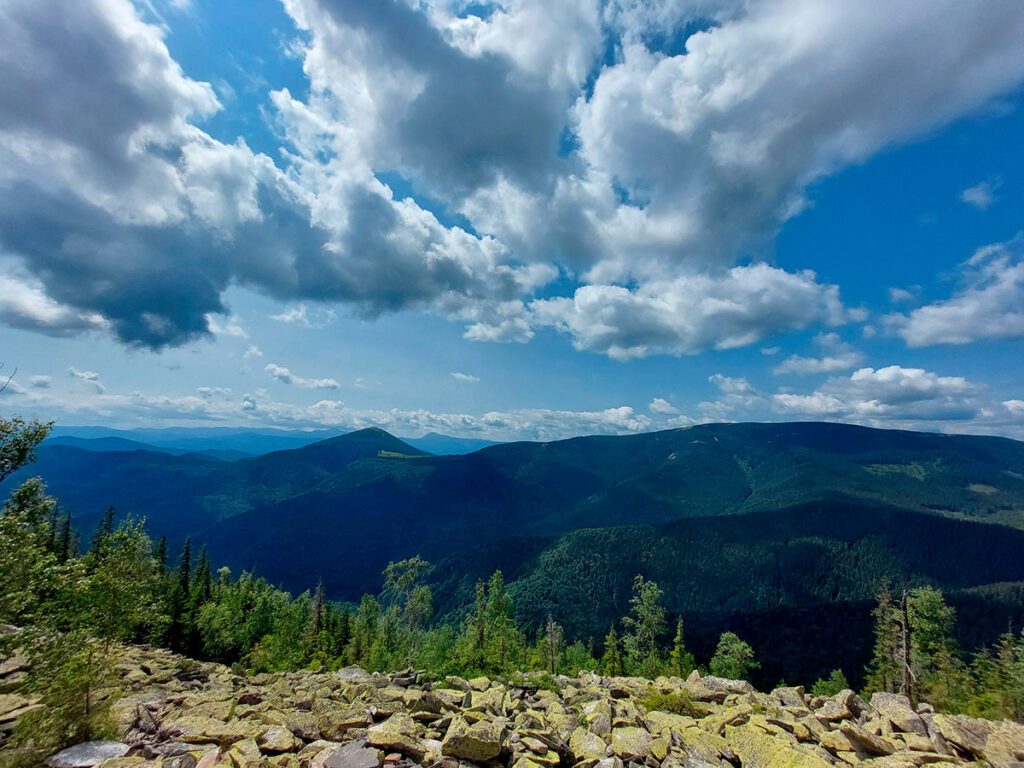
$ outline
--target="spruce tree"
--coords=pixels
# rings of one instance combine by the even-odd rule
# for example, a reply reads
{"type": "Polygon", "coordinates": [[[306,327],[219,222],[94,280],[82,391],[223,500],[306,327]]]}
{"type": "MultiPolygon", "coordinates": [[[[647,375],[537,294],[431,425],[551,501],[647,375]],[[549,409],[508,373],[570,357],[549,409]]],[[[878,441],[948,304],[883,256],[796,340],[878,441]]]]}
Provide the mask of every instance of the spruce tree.
{"type": "Polygon", "coordinates": [[[685,646],[683,626],[683,620],[681,616],[677,620],[676,633],[673,642],[673,647],[670,652],[671,666],[672,674],[684,678],[688,677],[695,667],[694,656],[687,651],[685,646]]]}
{"type": "Polygon", "coordinates": [[[95,528],[91,545],[90,551],[101,556],[106,545],[114,530],[115,507],[109,506],[100,519],[95,528]]]}
{"type": "Polygon", "coordinates": [[[160,574],[163,575],[166,573],[167,561],[167,540],[166,536],[161,536],[155,551],[155,557],[158,569],[160,574]]]}
{"type": "Polygon", "coordinates": [[[190,538],[186,538],[183,545],[182,553],[179,559],[178,570],[178,586],[183,599],[187,600],[190,593],[191,585],[191,542],[190,538]]]}
{"type": "Polygon", "coordinates": [[[876,604],[873,610],[875,644],[867,670],[867,680],[866,691],[871,692],[876,691],[895,692],[900,684],[901,674],[901,667],[899,659],[900,650],[900,628],[897,618],[897,610],[887,584],[883,583],[876,597],[876,604]]]}
{"type": "Polygon", "coordinates": [[[68,561],[72,556],[74,549],[74,537],[72,533],[70,514],[66,514],[63,518],[56,546],[56,551],[58,562],[63,563],[68,561]]]}
{"type": "Polygon", "coordinates": [[[624,674],[622,652],[619,637],[613,624],[605,638],[604,643],[604,653],[601,660],[601,666],[603,674],[611,676],[620,676],[624,674]]]}
{"type": "Polygon", "coordinates": [[[490,666],[499,671],[505,671],[507,667],[511,628],[510,611],[510,599],[505,588],[502,570],[496,570],[492,575],[488,584],[486,613],[487,633],[490,638],[490,666]]]}
{"type": "Polygon", "coordinates": [[[324,589],[323,580],[320,579],[316,588],[311,606],[311,613],[309,633],[314,639],[323,631],[324,617],[324,589]]]}

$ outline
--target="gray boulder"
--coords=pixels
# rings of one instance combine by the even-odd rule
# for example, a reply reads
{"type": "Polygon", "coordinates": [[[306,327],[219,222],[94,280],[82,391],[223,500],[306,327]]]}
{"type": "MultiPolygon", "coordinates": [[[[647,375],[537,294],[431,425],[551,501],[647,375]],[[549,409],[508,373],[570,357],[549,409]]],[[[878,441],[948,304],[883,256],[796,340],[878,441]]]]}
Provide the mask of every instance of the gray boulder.
{"type": "Polygon", "coordinates": [[[57,753],[46,760],[46,765],[50,768],[90,768],[106,760],[125,756],[130,749],[129,745],[114,741],[97,741],[82,743],[65,749],[57,753]]]}

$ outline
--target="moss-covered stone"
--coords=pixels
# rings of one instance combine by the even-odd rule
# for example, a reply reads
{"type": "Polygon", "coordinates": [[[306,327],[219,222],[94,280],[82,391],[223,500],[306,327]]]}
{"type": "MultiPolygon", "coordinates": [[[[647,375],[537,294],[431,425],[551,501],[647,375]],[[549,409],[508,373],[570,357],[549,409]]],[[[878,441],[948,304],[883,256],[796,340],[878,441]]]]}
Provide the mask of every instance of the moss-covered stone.
{"type": "Polygon", "coordinates": [[[496,757],[500,754],[505,738],[505,730],[503,722],[481,721],[470,725],[462,716],[456,716],[452,720],[442,744],[442,755],[478,762],[485,762],[496,757]]]}

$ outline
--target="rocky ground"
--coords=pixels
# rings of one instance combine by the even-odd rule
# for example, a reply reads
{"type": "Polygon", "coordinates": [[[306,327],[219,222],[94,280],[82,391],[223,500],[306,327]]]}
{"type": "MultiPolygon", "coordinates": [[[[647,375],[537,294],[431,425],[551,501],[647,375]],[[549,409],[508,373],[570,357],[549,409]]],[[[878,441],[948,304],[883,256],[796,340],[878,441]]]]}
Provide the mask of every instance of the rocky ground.
{"type": "MultiPolygon", "coordinates": [[[[849,690],[829,698],[812,697],[798,687],[758,693],[746,682],[694,675],[689,678],[607,678],[585,673],[575,678],[557,677],[554,691],[528,682],[503,683],[482,678],[425,683],[419,674],[370,675],[355,667],[335,673],[299,673],[240,676],[219,665],[199,663],[161,650],[141,647],[127,649],[118,668],[123,683],[112,708],[122,741],[85,744],[49,759],[51,767],[99,765],[103,768],[207,768],[218,765],[245,768],[382,768],[503,766],[509,768],[733,768],[820,768],[854,765],[876,768],[978,765],[1024,768],[1024,725],[936,714],[926,705],[914,709],[901,695],[875,694],[868,703],[849,690]],[[689,712],[685,714],[654,709],[654,705],[689,712]],[[663,695],[652,705],[651,693],[663,695]]],[[[0,694],[0,745],[18,717],[35,705],[15,693],[0,694]]],[[[11,680],[21,673],[16,660],[7,660],[0,669],[11,680]]]]}

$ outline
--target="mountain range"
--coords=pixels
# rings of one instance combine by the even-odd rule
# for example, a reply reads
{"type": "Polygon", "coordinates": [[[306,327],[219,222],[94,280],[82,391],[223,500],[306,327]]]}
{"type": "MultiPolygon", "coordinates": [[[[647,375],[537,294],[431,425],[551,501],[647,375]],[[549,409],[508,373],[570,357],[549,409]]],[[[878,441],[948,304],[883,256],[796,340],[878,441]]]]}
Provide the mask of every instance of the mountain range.
{"type": "Polygon", "coordinates": [[[943,588],[961,613],[961,639],[967,646],[989,642],[1010,623],[1024,623],[1024,443],[998,438],[892,431],[829,423],[713,424],[639,435],[583,437],[553,442],[499,444],[461,455],[434,455],[378,429],[367,429],[257,456],[217,455],[240,448],[198,441],[173,451],[139,448],[120,435],[58,436],[40,446],[37,463],[21,474],[40,474],[86,533],[107,506],[145,519],[153,536],[167,535],[173,551],[186,536],[207,546],[213,563],[256,572],[297,592],[323,581],[330,597],[347,601],[380,589],[381,571],[388,561],[419,554],[437,565],[433,573],[436,612],[456,615],[471,601],[474,581],[502,567],[525,624],[536,625],[551,612],[575,636],[601,638],[613,619],[627,612],[631,580],[638,572],[662,585],[670,614],[685,615],[697,650],[725,627],[742,628],[766,653],[778,645],[779,669],[793,669],[792,654],[803,654],[808,675],[823,667],[829,639],[839,640],[849,668],[866,653],[870,604],[882,578],[894,585],[932,584],[943,588]],[[845,636],[859,631],[863,643],[845,636]]]}

